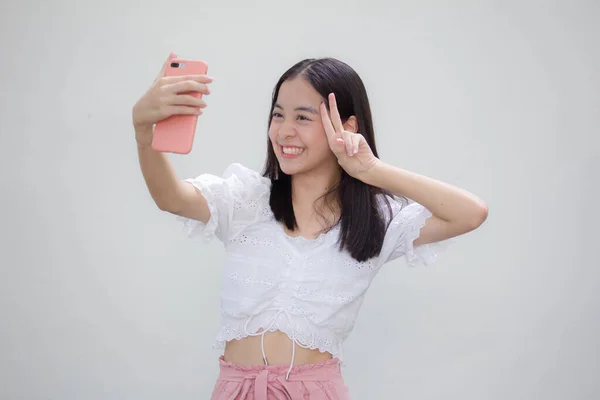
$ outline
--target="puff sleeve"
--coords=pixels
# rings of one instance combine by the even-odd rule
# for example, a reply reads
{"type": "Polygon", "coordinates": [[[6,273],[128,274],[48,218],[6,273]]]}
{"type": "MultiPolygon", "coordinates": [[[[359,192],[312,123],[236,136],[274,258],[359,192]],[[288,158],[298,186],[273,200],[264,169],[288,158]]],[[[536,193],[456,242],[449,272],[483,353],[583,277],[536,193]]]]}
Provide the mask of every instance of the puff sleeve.
{"type": "Polygon", "coordinates": [[[391,199],[392,216],[385,237],[381,255],[382,263],[386,263],[403,257],[410,268],[421,265],[425,266],[433,264],[436,260],[440,252],[446,249],[451,242],[451,239],[422,245],[414,246],[414,241],[419,237],[421,229],[425,224],[426,220],[432,216],[432,213],[425,207],[419,203],[413,202],[407,204],[395,199],[391,199]]]}
{"type": "Polygon", "coordinates": [[[221,176],[206,174],[199,175],[194,178],[185,179],[185,181],[195,186],[206,199],[211,215],[209,220],[206,224],[197,220],[179,216],[178,220],[183,223],[183,228],[189,237],[199,237],[206,243],[211,242],[215,237],[223,242],[228,241],[245,228],[259,219],[264,211],[264,207],[269,205],[270,185],[270,180],[262,176],[257,172],[237,163],[228,166],[221,176]]]}

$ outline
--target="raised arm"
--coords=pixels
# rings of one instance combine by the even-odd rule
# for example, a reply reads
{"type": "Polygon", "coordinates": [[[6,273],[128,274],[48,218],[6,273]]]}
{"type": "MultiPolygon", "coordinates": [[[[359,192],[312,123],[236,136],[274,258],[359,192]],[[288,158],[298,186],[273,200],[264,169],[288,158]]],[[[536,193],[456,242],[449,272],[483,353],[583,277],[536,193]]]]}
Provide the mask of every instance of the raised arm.
{"type": "Polygon", "coordinates": [[[171,54],[154,82],[148,90],[133,107],[133,122],[137,144],[139,161],[142,173],[151,196],[159,209],[178,215],[201,221],[206,223],[210,217],[210,212],[206,201],[197,188],[190,184],[178,178],[173,167],[166,154],[153,150],[151,144],[155,123],[172,115],[179,114],[201,114],[206,104],[204,100],[180,93],[197,91],[206,95],[210,93],[206,85],[213,80],[205,75],[199,75],[164,77],[164,71],[173,55],[171,54]]]}
{"type": "Polygon", "coordinates": [[[377,162],[374,166],[361,176],[366,183],[385,189],[395,194],[408,197],[427,208],[433,215],[426,222],[414,244],[416,246],[440,241],[461,235],[476,229],[486,220],[488,213],[487,205],[479,198],[468,191],[440,181],[381,162],[377,162]]]}
{"type": "Polygon", "coordinates": [[[323,102],[321,106],[321,117],[328,136],[331,149],[337,157],[339,163],[348,174],[370,185],[382,188],[400,196],[405,196],[427,208],[432,214],[420,231],[420,235],[414,242],[415,246],[437,242],[467,233],[477,228],[487,219],[488,207],[481,199],[467,191],[443,182],[384,163],[375,157],[364,137],[356,131],[357,123],[354,115],[343,125],[337,107],[334,94],[330,94],[328,99],[331,111],[331,118],[323,102]]]}

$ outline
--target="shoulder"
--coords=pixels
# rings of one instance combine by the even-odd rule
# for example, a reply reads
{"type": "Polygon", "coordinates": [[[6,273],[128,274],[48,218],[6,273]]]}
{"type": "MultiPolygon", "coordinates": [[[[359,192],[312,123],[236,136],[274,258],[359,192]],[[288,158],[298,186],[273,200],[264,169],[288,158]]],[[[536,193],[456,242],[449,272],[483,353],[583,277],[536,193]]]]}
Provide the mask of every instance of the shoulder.
{"type": "Polygon", "coordinates": [[[185,180],[196,186],[204,197],[210,212],[210,220],[205,224],[185,219],[188,232],[204,232],[206,238],[215,236],[224,241],[230,240],[249,226],[270,217],[269,201],[271,181],[263,176],[258,172],[239,163],[231,163],[220,174],[204,173],[194,178],[185,180]]]}
{"type": "Polygon", "coordinates": [[[223,191],[227,191],[229,195],[235,195],[235,197],[253,197],[270,192],[271,184],[270,180],[262,175],[257,171],[246,166],[240,163],[231,163],[224,169],[222,173],[218,175],[210,174],[203,174],[198,176],[190,181],[202,182],[211,186],[217,187],[223,191]]]}
{"type": "Polygon", "coordinates": [[[271,180],[263,176],[257,171],[250,168],[240,163],[231,163],[219,174],[206,173],[199,175],[194,178],[185,180],[195,185],[204,196],[209,204],[220,205],[224,213],[227,208],[231,207],[233,212],[248,208],[252,209],[258,206],[269,203],[271,187],[271,180]]]}
{"type": "Polygon", "coordinates": [[[380,193],[376,197],[377,206],[380,212],[380,215],[384,218],[386,222],[390,222],[410,204],[409,200],[403,197],[397,196],[392,194],[380,193]]]}
{"type": "Polygon", "coordinates": [[[232,163],[223,172],[222,177],[227,183],[226,187],[233,201],[232,205],[235,213],[242,214],[252,213],[261,210],[269,205],[269,201],[271,190],[271,180],[265,177],[259,172],[240,163],[232,163]]]}
{"type": "Polygon", "coordinates": [[[271,185],[271,180],[263,176],[259,172],[240,163],[232,163],[223,171],[222,178],[236,184],[241,188],[252,191],[256,190],[263,191],[270,191],[271,185]]]}
{"type": "Polygon", "coordinates": [[[268,185],[270,185],[270,180],[262,175],[257,171],[246,166],[240,163],[232,163],[227,166],[222,175],[222,177],[226,179],[231,177],[235,177],[243,181],[250,183],[257,183],[268,185]]]}
{"type": "Polygon", "coordinates": [[[403,229],[409,228],[413,223],[420,224],[424,223],[425,219],[431,216],[431,213],[422,205],[404,197],[387,194],[381,194],[377,197],[382,216],[388,225],[388,230],[403,229]]]}
{"type": "Polygon", "coordinates": [[[425,225],[427,219],[431,217],[432,213],[426,207],[419,203],[405,198],[393,196],[383,196],[380,201],[381,204],[388,204],[389,213],[383,213],[387,216],[386,221],[386,232],[380,258],[382,264],[404,256],[409,266],[415,266],[419,264],[428,265],[434,262],[439,252],[446,247],[449,242],[433,243],[419,246],[415,245],[416,239],[420,236],[421,230],[425,225]]]}

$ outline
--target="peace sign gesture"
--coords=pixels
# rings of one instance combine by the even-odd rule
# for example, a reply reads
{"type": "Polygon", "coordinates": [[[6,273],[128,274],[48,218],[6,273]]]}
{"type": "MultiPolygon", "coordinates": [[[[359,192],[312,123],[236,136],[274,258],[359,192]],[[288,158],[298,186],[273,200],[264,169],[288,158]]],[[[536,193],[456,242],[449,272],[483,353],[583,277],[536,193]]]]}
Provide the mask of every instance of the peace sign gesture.
{"type": "Polygon", "coordinates": [[[327,135],[330,148],[337,158],[340,165],[348,174],[358,179],[360,175],[366,172],[378,162],[365,139],[361,134],[345,130],[338,110],[335,96],[332,92],[328,97],[330,109],[331,119],[324,102],[320,104],[320,109],[322,122],[327,135]]]}

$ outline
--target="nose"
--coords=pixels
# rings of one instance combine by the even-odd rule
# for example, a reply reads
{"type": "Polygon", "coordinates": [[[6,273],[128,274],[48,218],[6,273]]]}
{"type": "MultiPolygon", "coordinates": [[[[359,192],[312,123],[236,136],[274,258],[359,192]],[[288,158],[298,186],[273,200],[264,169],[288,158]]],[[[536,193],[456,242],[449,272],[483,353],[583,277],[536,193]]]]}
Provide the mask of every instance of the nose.
{"type": "Polygon", "coordinates": [[[296,130],[294,126],[288,123],[283,123],[280,127],[279,132],[278,130],[278,135],[281,139],[285,139],[293,137],[297,134],[296,130]]]}

